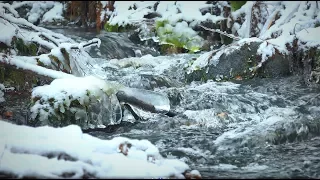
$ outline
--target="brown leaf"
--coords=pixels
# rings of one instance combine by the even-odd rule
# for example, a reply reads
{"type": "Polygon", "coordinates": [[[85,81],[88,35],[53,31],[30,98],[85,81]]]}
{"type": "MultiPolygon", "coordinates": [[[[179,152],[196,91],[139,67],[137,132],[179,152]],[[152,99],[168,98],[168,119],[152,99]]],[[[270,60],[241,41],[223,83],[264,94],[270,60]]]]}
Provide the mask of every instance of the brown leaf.
{"type": "Polygon", "coordinates": [[[132,145],[133,144],[131,144],[128,142],[123,142],[125,143],[121,143],[119,146],[119,148],[120,152],[126,156],[128,155],[128,152],[132,145]]]}
{"type": "Polygon", "coordinates": [[[186,179],[202,179],[201,175],[196,174],[192,174],[189,172],[185,172],[184,175],[186,179]]]}
{"type": "Polygon", "coordinates": [[[3,113],[4,117],[9,118],[11,118],[13,116],[13,112],[9,111],[7,111],[3,113]]]}
{"type": "Polygon", "coordinates": [[[235,80],[243,80],[243,78],[239,75],[237,76],[235,76],[235,80]]]}

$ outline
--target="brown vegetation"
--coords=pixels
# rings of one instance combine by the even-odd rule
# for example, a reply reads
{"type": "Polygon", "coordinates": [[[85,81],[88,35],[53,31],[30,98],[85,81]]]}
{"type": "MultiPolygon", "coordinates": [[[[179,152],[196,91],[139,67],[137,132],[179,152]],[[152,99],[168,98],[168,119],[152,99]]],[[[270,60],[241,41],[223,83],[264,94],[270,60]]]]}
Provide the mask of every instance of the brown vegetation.
{"type": "Polygon", "coordinates": [[[108,2],[104,8],[100,1],[68,1],[67,4],[67,10],[66,14],[67,18],[69,18],[70,21],[74,21],[78,24],[85,27],[90,26],[96,27],[97,31],[100,31],[104,24],[108,19],[107,15],[105,14],[101,20],[101,16],[102,10],[106,10],[113,11],[114,9],[113,5],[115,1],[108,1],[108,2]]]}

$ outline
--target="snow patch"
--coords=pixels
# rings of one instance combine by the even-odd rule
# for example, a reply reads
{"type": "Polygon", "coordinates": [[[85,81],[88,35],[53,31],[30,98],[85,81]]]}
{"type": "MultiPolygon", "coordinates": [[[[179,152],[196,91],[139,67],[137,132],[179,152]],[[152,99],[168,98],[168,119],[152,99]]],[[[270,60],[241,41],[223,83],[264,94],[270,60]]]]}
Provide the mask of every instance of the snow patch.
{"type": "Polygon", "coordinates": [[[89,173],[97,178],[123,178],[128,177],[133,178],[165,178],[170,176],[183,177],[182,173],[189,168],[187,164],[176,159],[166,159],[161,156],[157,147],[147,140],[138,140],[121,137],[117,137],[110,140],[102,140],[87,134],[83,134],[78,126],[72,125],[61,128],[53,128],[48,126],[35,128],[31,127],[14,125],[0,120],[0,147],[2,153],[0,171],[14,174],[21,178],[28,176],[36,176],[50,178],[61,178],[64,173],[74,173],[71,178],[82,178],[85,172],[89,173]],[[128,150],[128,155],[126,156],[119,152],[119,146],[124,143],[133,145],[128,150]],[[61,160],[57,158],[60,154],[64,154],[73,159],[77,161],[61,160]],[[149,156],[153,157],[154,161],[147,161],[149,156]],[[54,158],[46,158],[51,154],[54,158]]]}
{"type": "Polygon", "coordinates": [[[63,13],[63,4],[59,2],[54,2],[54,5],[52,9],[51,9],[43,15],[42,20],[42,22],[53,22],[57,20],[62,20],[64,19],[62,15],[63,13]]]}

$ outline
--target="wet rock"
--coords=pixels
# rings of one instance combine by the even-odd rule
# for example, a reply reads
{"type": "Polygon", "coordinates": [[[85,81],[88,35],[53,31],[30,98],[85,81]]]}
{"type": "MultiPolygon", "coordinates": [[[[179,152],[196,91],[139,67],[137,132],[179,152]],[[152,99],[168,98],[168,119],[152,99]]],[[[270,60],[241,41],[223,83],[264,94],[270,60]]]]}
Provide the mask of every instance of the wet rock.
{"type": "Polygon", "coordinates": [[[176,88],[169,88],[171,89],[167,89],[166,92],[168,97],[170,101],[170,106],[173,107],[179,105],[183,97],[182,93],[176,88]]]}
{"type": "Polygon", "coordinates": [[[272,57],[267,60],[256,72],[250,69],[257,66],[261,59],[261,58],[257,53],[258,48],[261,43],[255,42],[251,42],[253,43],[243,45],[239,48],[234,49],[226,54],[225,52],[221,55],[217,64],[213,63],[208,63],[208,65],[198,70],[194,71],[189,74],[185,74],[188,82],[195,81],[205,81],[209,79],[218,80],[216,81],[235,79],[241,77],[241,79],[251,78],[256,76],[259,77],[276,77],[287,76],[291,74],[289,64],[289,60],[287,56],[281,55],[277,53],[272,57]]]}
{"type": "Polygon", "coordinates": [[[3,91],[4,95],[5,102],[0,103],[0,116],[4,117],[9,121],[16,124],[27,124],[29,108],[29,104],[31,103],[31,94],[32,88],[40,85],[49,84],[53,79],[53,78],[41,75],[29,70],[19,69],[13,65],[0,62],[0,81],[7,89],[3,91]]]}

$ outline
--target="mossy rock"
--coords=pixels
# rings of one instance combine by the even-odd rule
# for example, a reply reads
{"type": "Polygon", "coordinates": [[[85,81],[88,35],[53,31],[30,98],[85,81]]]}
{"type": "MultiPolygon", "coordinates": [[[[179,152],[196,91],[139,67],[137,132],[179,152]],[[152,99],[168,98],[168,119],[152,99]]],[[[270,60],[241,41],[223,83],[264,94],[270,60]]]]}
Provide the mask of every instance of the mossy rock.
{"type": "Polygon", "coordinates": [[[83,102],[79,99],[74,97],[71,95],[68,96],[66,95],[63,102],[58,101],[54,98],[47,99],[43,99],[37,96],[32,98],[31,105],[32,110],[30,119],[28,125],[36,127],[41,126],[64,127],[72,124],[79,125],[83,129],[87,129],[91,127],[96,127],[103,124],[108,125],[110,122],[110,117],[112,113],[110,110],[111,105],[106,103],[110,103],[107,95],[97,96],[93,95],[88,91],[86,95],[87,96],[87,100],[83,102]],[[33,109],[35,107],[40,107],[37,105],[45,105],[39,109],[33,109]]]}
{"type": "Polygon", "coordinates": [[[199,81],[205,81],[210,79],[217,81],[225,81],[237,79],[249,79],[255,77],[277,77],[291,75],[289,61],[289,57],[281,54],[277,53],[272,57],[268,58],[266,62],[264,62],[261,68],[255,70],[252,68],[257,66],[261,60],[260,55],[257,55],[257,50],[261,43],[257,42],[253,42],[249,44],[244,44],[240,49],[236,49],[229,53],[228,55],[224,54],[221,55],[217,64],[209,62],[207,66],[197,69],[190,73],[185,73],[186,82],[199,81]]]}
{"type": "Polygon", "coordinates": [[[0,62],[0,82],[4,84],[7,87],[13,87],[16,89],[14,90],[23,91],[31,91],[33,87],[43,84],[49,83],[54,79],[49,77],[41,75],[29,70],[19,69],[15,66],[13,65],[0,62]]]}

